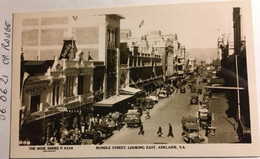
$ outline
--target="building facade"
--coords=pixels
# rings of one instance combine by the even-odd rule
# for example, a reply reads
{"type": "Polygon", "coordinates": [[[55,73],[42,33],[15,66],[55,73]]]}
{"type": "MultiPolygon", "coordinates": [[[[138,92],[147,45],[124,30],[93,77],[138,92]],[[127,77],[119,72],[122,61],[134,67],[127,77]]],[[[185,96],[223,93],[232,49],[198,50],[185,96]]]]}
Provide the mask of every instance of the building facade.
{"type": "Polygon", "coordinates": [[[82,10],[77,13],[77,16],[73,16],[72,11],[65,12],[61,15],[55,12],[56,13],[37,14],[24,14],[23,18],[19,19],[22,30],[21,41],[21,47],[23,51],[25,60],[54,60],[54,56],[59,56],[63,40],[68,38],[76,40],[78,49],[81,49],[84,53],[83,55],[84,59],[88,59],[89,55],[93,61],[103,61],[105,66],[105,80],[103,81],[104,97],[105,99],[118,93],[118,87],[119,79],[117,73],[117,64],[119,59],[120,31],[120,19],[125,18],[117,14],[95,15],[86,11],[82,10]],[[58,16],[53,16],[55,14],[58,16]],[[111,82],[116,81],[118,82],[111,82]]]}
{"type": "MultiPolygon", "coordinates": [[[[21,74],[23,74],[21,90],[21,105],[20,134],[21,140],[29,139],[32,144],[42,144],[49,140],[52,134],[56,131],[57,135],[61,133],[62,129],[67,128],[78,127],[80,130],[80,121],[87,117],[91,112],[93,100],[92,86],[93,72],[93,61],[88,61],[83,59],[83,53],[81,50],[77,50],[74,40],[64,40],[64,44],[63,48],[70,48],[68,49],[62,49],[59,59],[57,56],[54,60],[38,61],[21,61],[21,74]]],[[[56,139],[60,140],[60,136],[56,139]]]]}
{"type": "MultiPolygon", "coordinates": [[[[160,30],[156,30],[152,31],[145,35],[140,38],[135,38],[131,37],[131,31],[126,29],[121,30],[121,45],[124,45],[124,52],[129,52],[126,54],[124,54],[129,56],[129,71],[130,84],[135,85],[144,85],[147,80],[147,83],[152,82],[150,81],[157,80],[162,81],[166,83],[173,83],[174,80],[176,80],[178,74],[183,75],[184,73],[186,62],[185,48],[180,46],[178,39],[177,34],[169,34],[163,35],[160,30]],[[143,76],[148,73],[147,77],[140,78],[139,76],[143,76]]],[[[161,82],[157,82],[157,86],[164,84],[161,82]]],[[[148,87],[153,88],[148,83],[147,85],[148,87]]]]}

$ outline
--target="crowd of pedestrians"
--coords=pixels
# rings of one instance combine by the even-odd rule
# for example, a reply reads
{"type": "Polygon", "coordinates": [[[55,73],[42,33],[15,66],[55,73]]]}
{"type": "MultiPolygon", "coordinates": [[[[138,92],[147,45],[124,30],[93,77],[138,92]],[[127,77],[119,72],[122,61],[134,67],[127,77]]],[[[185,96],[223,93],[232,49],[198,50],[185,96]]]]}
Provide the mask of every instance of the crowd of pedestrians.
{"type": "Polygon", "coordinates": [[[47,137],[43,136],[42,140],[41,145],[74,145],[81,144],[81,138],[83,133],[87,131],[95,131],[94,129],[95,125],[106,125],[112,129],[119,127],[119,123],[118,122],[113,120],[112,118],[116,116],[118,119],[120,114],[116,113],[110,113],[106,116],[102,116],[98,114],[95,116],[92,114],[88,114],[90,115],[86,116],[85,121],[82,117],[78,122],[79,117],[74,117],[71,125],[68,122],[61,124],[60,130],[55,129],[54,131],[48,131],[47,133],[47,137]]]}

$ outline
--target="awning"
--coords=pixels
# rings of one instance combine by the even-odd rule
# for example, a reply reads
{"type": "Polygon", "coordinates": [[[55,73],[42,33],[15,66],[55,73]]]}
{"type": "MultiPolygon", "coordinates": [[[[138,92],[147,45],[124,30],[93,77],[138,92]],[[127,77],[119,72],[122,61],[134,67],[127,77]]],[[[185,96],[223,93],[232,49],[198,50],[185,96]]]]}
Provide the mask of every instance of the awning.
{"type": "Polygon", "coordinates": [[[178,78],[175,76],[171,76],[173,77],[169,77],[168,80],[176,80],[178,78]]]}
{"type": "Polygon", "coordinates": [[[156,83],[160,86],[164,84],[164,81],[161,79],[157,80],[156,83]]]}
{"type": "Polygon", "coordinates": [[[126,87],[125,87],[121,89],[120,90],[120,94],[125,95],[132,95],[136,94],[140,92],[142,92],[142,90],[141,89],[133,88],[128,86],[126,87]]]}
{"type": "Polygon", "coordinates": [[[113,105],[120,102],[130,98],[134,96],[132,95],[117,95],[110,97],[104,100],[98,102],[93,105],[96,107],[113,107],[113,105]]]}
{"type": "Polygon", "coordinates": [[[151,83],[157,87],[159,86],[159,84],[155,82],[151,83]]]}
{"type": "Polygon", "coordinates": [[[50,117],[60,114],[64,112],[67,112],[67,108],[63,107],[55,107],[55,108],[50,110],[38,112],[34,113],[30,115],[26,116],[25,122],[26,124],[36,121],[48,118],[49,117],[50,117]]]}

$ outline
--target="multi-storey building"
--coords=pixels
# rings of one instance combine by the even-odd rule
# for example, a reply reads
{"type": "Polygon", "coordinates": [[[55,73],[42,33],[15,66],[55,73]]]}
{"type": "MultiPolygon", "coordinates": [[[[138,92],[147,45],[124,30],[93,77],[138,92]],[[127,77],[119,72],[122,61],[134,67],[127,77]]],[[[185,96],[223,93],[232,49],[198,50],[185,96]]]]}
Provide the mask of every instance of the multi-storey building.
{"type": "Polygon", "coordinates": [[[225,86],[234,87],[242,87],[244,90],[233,90],[228,92],[227,98],[229,103],[229,107],[227,111],[228,115],[235,117],[239,122],[239,126],[237,130],[239,138],[241,142],[251,142],[251,137],[250,126],[251,128],[250,119],[249,93],[248,91],[247,64],[246,44],[245,37],[241,34],[243,30],[241,26],[242,17],[240,12],[240,8],[233,8],[233,31],[234,37],[233,35],[234,40],[233,45],[230,45],[230,42],[222,40],[218,46],[222,53],[221,64],[221,72],[223,77],[225,81],[225,86]],[[237,76],[234,75],[237,74],[237,76]]]}
{"type": "Polygon", "coordinates": [[[92,108],[93,96],[92,92],[93,66],[93,61],[84,60],[82,51],[77,49],[74,40],[64,40],[64,45],[59,58],[57,57],[53,60],[38,61],[33,60],[27,61],[21,61],[21,103],[20,134],[21,140],[25,140],[25,138],[30,138],[29,140],[34,144],[42,144],[43,140],[48,140],[55,131],[59,134],[63,127],[68,127],[79,126],[80,117],[85,118],[90,112],[92,108]]]}
{"type": "Polygon", "coordinates": [[[187,62],[186,71],[187,74],[193,74],[197,67],[197,62],[196,58],[195,58],[189,57],[191,58],[187,58],[187,62]]]}
{"type": "MultiPolygon", "coordinates": [[[[31,120],[34,124],[38,117],[45,120],[50,115],[42,112],[49,108],[53,111],[62,111],[77,112],[80,118],[84,118],[82,109],[86,112],[92,112],[97,113],[102,109],[108,105],[112,108],[114,104],[118,103],[131,97],[119,94],[119,89],[120,77],[119,79],[120,54],[119,49],[120,45],[120,21],[123,17],[115,14],[95,15],[85,10],[77,11],[77,16],[73,16],[73,11],[62,12],[62,14],[55,12],[28,14],[27,13],[15,15],[17,24],[15,25],[18,31],[17,38],[21,39],[16,46],[20,46],[23,51],[22,59],[24,60],[23,64],[32,66],[27,71],[34,68],[39,68],[36,73],[30,76],[31,82],[43,84],[44,88],[32,88],[45,94],[41,96],[38,94],[31,98],[32,95],[25,95],[22,98],[25,103],[23,103],[23,112],[21,116],[29,113],[28,108],[36,111],[28,114],[32,114],[26,117],[27,121],[31,120]],[[83,106],[94,102],[94,107],[83,107],[83,106]],[[43,80],[38,80],[38,70],[42,76],[43,80]],[[85,74],[89,67],[92,69],[90,74],[85,74]],[[81,49],[83,52],[76,52],[81,49]],[[115,100],[114,97],[120,97],[115,100]],[[62,40],[65,39],[63,45],[62,40]],[[73,108],[81,108],[75,110],[73,108]],[[35,74],[35,79],[32,78],[35,74]],[[87,61],[83,61],[85,58],[87,61]]],[[[23,89],[30,85],[29,79],[27,83],[23,83],[21,88],[23,89]]],[[[72,122],[80,122],[78,118],[72,122]]]]}
{"type": "MultiPolygon", "coordinates": [[[[162,55],[158,52],[153,51],[148,39],[147,35],[144,36],[140,38],[135,38],[131,37],[131,31],[129,30],[121,30],[121,57],[122,61],[128,69],[128,75],[126,75],[126,82],[129,86],[142,88],[148,92],[154,91],[156,87],[164,83],[163,82],[162,78],[163,76],[162,59],[162,55]],[[123,59],[125,59],[124,63],[123,59]]],[[[123,67],[122,66],[121,71],[123,67]]]]}
{"type": "MultiPolygon", "coordinates": [[[[181,54],[180,45],[176,34],[172,34],[162,35],[161,31],[159,30],[152,31],[138,39],[131,37],[131,31],[126,29],[121,31],[121,45],[125,45],[124,48],[128,48],[129,60],[130,72],[130,84],[135,84],[140,85],[144,85],[146,80],[148,84],[152,80],[162,78],[166,83],[171,82],[176,79],[177,71],[177,54],[181,54]],[[150,74],[145,77],[141,78],[138,76],[143,76],[146,74],[150,74]]],[[[184,59],[183,61],[180,61],[182,65],[185,65],[185,60],[185,56],[180,56],[179,59],[184,59]]],[[[148,87],[146,88],[153,88],[153,85],[146,84],[148,87]]],[[[162,80],[158,80],[161,82],[157,82],[157,86],[162,84],[162,80]]]]}
{"type": "Polygon", "coordinates": [[[90,55],[93,61],[103,61],[105,66],[105,72],[103,85],[104,99],[114,95],[118,92],[118,87],[117,66],[119,45],[120,43],[120,21],[123,17],[115,14],[95,15],[89,11],[85,10],[77,11],[77,16],[75,16],[73,11],[62,12],[62,14],[55,11],[51,12],[39,13],[32,14],[28,13],[14,15],[17,20],[17,28],[22,28],[20,37],[22,38],[20,45],[23,50],[25,60],[53,60],[54,56],[58,56],[63,43],[62,42],[64,38],[71,37],[76,40],[78,49],[80,49],[85,53],[83,56],[86,60],[90,55]]]}
{"type": "Polygon", "coordinates": [[[177,53],[177,75],[179,76],[183,76],[184,74],[186,62],[186,51],[185,46],[180,46],[179,44],[178,48],[179,46],[179,51],[177,53]]]}

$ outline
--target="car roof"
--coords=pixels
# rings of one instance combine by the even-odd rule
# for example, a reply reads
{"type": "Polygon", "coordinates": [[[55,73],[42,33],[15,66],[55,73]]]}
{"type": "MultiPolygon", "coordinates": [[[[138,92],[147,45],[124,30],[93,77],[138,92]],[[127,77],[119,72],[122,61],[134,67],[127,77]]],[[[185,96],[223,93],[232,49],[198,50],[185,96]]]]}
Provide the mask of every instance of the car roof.
{"type": "Polygon", "coordinates": [[[206,108],[203,109],[199,109],[199,112],[208,112],[208,109],[204,109],[206,108]]]}

